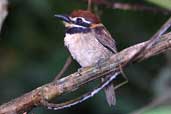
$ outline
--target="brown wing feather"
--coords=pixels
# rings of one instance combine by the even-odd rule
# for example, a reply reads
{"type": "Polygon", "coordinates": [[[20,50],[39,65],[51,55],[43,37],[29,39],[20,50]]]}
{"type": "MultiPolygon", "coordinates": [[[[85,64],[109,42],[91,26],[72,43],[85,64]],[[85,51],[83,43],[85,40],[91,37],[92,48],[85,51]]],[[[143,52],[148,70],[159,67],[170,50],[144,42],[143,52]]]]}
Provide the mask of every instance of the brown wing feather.
{"type": "Polygon", "coordinates": [[[116,45],[115,41],[105,27],[99,27],[95,28],[95,31],[97,36],[96,37],[99,42],[105,47],[114,53],[117,53],[116,45]]]}
{"type": "MultiPolygon", "coordinates": [[[[101,44],[112,52],[114,53],[118,53],[117,52],[115,41],[111,36],[109,32],[107,31],[105,27],[99,27],[95,28],[95,31],[97,36],[96,37],[97,39],[101,44]]],[[[107,86],[104,90],[105,90],[106,98],[109,105],[110,106],[115,105],[116,103],[115,93],[114,88],[114,86],[111,82],[111,84],[107,86]]],[[[110,77],[110,75],[108,76],[104,77],[106,78],[102,78],[102,82],[108,78],[109,77],[110,77]]]]}

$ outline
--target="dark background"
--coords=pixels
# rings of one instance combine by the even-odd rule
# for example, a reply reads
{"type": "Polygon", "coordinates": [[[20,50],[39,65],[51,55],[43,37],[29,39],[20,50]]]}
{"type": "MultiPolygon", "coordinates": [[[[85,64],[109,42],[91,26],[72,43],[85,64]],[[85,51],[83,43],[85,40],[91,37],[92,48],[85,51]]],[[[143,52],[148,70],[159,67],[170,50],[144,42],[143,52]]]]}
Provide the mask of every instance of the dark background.
{"type": "MultiPolygon", "coordinates": [[[[54,14],[68,14],[76,9],[87,9],[87,3],[80,0],[9,0],[10,3],[9,8],[9,14],[4,23],[0,36],[0,102],[1,104],[19,96],[53,80],[55,76],[60,70],[65,62],[69,54],[63,44],[64,32],[64,27],[62,23],[54,17],[54,14]]],[[[166,80],[169,80],[170,72],[170,53],[161,54],[139,63],[130,64],[125,70],[125,72],[130,82],[117,90],[117,106],[110,108],[106,102],[105,97],[103,92],[101,92],[94,97],[82,103],[67,109],[55,111],[48,110],[44,108],[36,108],[30,113],[39,114],[56,114],[54,113],[66,114],[70,113],[77,114],[127,114],[139,109],[149,103],[157,96],[163,95],[169,89],[165,87],[166,83],[166,80]]],[[[117,43],[117,47],[119,51],[134,44],[147,40],[157,31],[164,22],[168,19],[169,15],[158,13],[154,13],[147,11],[129,11],[112,9],[102,5],[93,5],[93,7],[100,16],[103,23],[107,28],[115,39],[117,43]]],[[[149,6],[156,6],[153,4],[145,1],[127,0],[118,0],[118,1],[130,3],[138,3],[149,6]]],[[[80,67],[75,61],[68,70],[66,75],[75,71],[80,67]]],[[[75,97],[84,92],[78,90],[78,92],[63,97],[58,100],[66,100],[71,97],[75,97]]],[[[85,90],[87,91],[93,86],[89,85],[85,90]]]]}

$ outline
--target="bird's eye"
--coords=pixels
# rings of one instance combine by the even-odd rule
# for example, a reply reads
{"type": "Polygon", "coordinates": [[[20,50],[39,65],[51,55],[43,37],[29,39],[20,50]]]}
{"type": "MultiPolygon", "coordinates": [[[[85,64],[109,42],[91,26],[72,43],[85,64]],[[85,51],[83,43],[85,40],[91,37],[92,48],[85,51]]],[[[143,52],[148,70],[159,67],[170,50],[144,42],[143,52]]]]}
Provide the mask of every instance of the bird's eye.
{"type": "Polygon", "coordinates": [[[76,21],[76,23],[80,24],[81,23],[84,21],[80,18],[77,18],[76,21]]]}
{"type": "Polygon", "coordinates": [[[87,23],[89,22],[82,18],[76,18],[74,21],[75,24],[78,25],[85,27],[89,27],[90,25],[90,23],[87,23]]]}

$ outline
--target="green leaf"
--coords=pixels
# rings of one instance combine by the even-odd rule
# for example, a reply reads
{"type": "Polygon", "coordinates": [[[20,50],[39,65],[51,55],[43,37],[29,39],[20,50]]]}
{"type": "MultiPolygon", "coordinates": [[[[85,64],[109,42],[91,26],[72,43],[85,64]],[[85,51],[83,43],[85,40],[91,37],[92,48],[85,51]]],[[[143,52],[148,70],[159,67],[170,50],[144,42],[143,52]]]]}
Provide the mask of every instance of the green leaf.
{"type": "Polygon", "coordinates": [[[171,9],[171,0],[147,0],[145,1],[153,3],[159,6],[167,9],[171,9]]]}
{"type": "Polygon", "coordinates": [[[141,114],[171,114],[171,107],[169,106],[162,106],[164,107],[155,108],[150,110],[143,113],[141,114]]]}

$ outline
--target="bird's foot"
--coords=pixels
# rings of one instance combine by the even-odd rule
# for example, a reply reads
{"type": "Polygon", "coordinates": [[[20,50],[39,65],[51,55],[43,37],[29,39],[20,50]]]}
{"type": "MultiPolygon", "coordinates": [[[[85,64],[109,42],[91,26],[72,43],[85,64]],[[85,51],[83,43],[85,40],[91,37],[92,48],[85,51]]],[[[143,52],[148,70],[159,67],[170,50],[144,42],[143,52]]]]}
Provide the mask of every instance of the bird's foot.
{"type": "Polygon", "coordinates": [[[101,69],[102,67],[102,65],[104,62],[105,61],[108,59],[103,59],[105,58],[101,59],[97,62],[96,67],[96,68],[101,69]]]}

